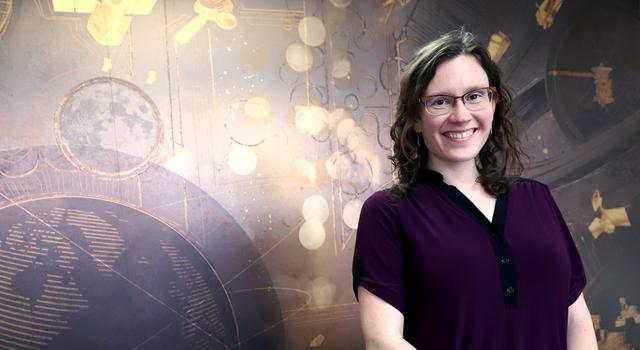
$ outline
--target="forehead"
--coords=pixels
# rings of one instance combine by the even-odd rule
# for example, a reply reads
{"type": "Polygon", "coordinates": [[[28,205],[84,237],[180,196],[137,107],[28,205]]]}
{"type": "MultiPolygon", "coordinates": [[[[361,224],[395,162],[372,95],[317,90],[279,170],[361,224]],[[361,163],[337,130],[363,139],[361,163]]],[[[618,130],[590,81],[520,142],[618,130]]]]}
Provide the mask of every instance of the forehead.
{"type": "Polygon", "coordinates": [[[488,78],[486,73],[475,57],[470,55],[461,55],[441,63],[437,68],[434,76],[427,86],[425,95],[435,95],[439,94],[458,95],[464,94],[470,90],[489,86],[488,78]]]}

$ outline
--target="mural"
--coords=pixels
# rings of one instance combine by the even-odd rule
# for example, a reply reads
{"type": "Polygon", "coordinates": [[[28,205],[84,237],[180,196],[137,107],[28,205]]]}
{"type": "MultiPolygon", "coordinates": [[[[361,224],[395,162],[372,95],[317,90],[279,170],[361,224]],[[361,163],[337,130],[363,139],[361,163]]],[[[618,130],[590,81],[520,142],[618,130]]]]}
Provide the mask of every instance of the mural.
{"type": "Polygon", "coordinates": [[[118,0],[0,0],[0,347],[11,349],[158,349],[363,349],[356,302],[351,289],[351,258],[360,209],[368,195],[391,184],[389,127],[398,87],[399,73],[417,48],[438,35],[462,25],[477,34],[498,62],[515,94],[521,134],[531,159],[526,175],[550,184],[584,260],[589,282],[584,293],[592,313],[601,349],[632,349],[640,346],[640,285],[634,263],[638,249],[638,161],[639,101],[633,92],[640,73],[640,49],[633,45],[640,33],[637,1],[545,0],[538,5],[528,1],[308,0],[118,0]]]}

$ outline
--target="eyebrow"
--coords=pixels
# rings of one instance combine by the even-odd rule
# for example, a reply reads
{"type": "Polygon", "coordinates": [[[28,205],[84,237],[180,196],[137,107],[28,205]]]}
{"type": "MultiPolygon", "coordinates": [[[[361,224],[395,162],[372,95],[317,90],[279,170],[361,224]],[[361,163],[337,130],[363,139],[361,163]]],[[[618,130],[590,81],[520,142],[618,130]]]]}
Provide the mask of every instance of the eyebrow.
{"type": "MultiPolygon", "coordinates": [[[[426,95],[426,94],[422,97],[439,96],[455,96],[455,95],[449,92],[440,92],[438,93],[426,95]]],[[[466,90],[465,91],[462,95],[463,95],[472,91],[485,88],[490,87],[489,85],[485,86],[477,85],[478,86],[474,86],[466,90]]]]}

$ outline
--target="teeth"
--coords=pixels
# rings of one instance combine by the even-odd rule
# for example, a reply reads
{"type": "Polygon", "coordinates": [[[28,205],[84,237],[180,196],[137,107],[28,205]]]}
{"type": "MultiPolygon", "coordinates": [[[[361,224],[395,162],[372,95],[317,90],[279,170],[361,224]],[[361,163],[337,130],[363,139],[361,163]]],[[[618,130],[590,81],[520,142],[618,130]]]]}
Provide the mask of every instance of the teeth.
{"type": "Polygon", "coordinates": [[[466,130],[468,131],[460,132],[449,132],[445,133],[445,136],[450,138],[457,139],[461,139],[465,138],[469,136],[473,133],[473,130],[466,130]]]}

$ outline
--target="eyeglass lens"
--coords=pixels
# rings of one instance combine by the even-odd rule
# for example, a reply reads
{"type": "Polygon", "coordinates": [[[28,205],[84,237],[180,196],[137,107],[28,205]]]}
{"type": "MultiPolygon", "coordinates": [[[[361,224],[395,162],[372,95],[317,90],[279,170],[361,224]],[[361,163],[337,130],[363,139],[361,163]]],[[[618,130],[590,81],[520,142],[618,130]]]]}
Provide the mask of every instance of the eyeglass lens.
{"type": "Polygon", "coordinates": [[[465,106],[469,110],[479,110],[485,108],[493,99],[493,93],[492,88],[488,87],[467,92],[467,93],[461,96],[456,96],[440,95],[427,97],[423,102],[427,112],[433,115],[441,115],[449,113],[452,111],[457,99],[460,98],[465,106]]]}

